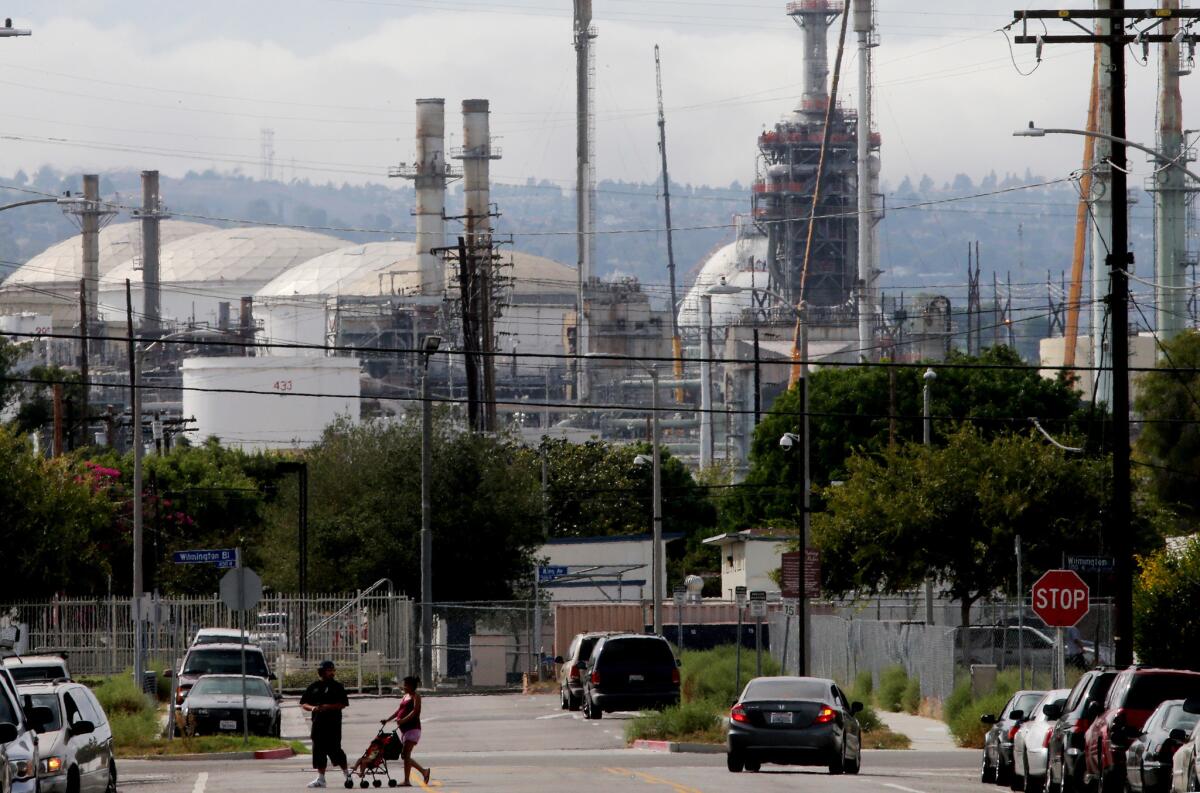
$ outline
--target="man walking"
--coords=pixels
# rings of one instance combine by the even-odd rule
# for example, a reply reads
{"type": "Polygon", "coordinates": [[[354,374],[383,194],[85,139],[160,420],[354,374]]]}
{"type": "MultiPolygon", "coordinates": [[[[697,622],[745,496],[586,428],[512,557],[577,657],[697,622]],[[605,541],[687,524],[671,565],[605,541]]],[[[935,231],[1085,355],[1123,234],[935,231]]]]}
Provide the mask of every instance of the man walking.
{"type": "Polygon", "coordinates": [[[308,686],[300,700],[301,708],[312,714],[312,726],[311,730],[313,762],[317,775],[306,787],[311,788],[326,788],[325,772],[329,760],[344,772],[347,788],[351,783],[351,774],[347,767],[347,759],[341,745],[342,710],[350,704],[344,687],[335,678],[335,666],[332,660],[323,660],[318,667],[319,679],[308,686]]]}

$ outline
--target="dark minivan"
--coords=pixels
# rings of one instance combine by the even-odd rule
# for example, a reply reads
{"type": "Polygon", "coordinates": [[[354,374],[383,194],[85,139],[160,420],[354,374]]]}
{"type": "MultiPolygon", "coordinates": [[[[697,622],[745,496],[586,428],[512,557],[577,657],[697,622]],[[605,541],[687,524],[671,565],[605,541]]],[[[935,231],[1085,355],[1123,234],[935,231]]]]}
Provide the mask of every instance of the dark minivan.
{"type": "Polygon", "coordinates": [[[583,677],[582,705],[585,718],[598,719],[606,712],[660,708],[678,704],[680,697],[680,677],[678,665],[669,643],[663,637],[627,634],[602,637],[596,644],[586,665],[581,666],[587,672],[583,677]]]}

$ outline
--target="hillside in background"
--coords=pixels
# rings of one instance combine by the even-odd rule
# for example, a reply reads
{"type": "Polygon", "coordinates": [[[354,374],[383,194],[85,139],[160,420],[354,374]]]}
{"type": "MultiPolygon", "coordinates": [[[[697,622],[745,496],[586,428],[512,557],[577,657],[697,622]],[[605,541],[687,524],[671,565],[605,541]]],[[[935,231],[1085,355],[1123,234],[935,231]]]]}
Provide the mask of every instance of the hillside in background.
{"type": "MultiPolygon", "coordinates": [[[[980,241],[985,301],[991,298],[992,272],[1012,276],[1015,304],[1045,307],[1047,270],[1057,284],[1060,272],[1070,269],[1076,194],[1072,183],[1026,187],[1046,180],[1033,175],[997,177],[994,172],[974,183],[966,174],[938,187],[930,179],[906,180],[885,194],[887,213],[879,228],[882,286],[890,294],[928,292],[947,294],[957,305],[965,294],[967,245],[980,241]]],[[[242,221],[337,229],[327,232],[357,242],[394,238],[411,239],[413,192],[407,182],[360,186],[256,180],[243,175],[208,171],[162,180],[162,196],[176,216],[226,226],[242,221]]],[[[597,274],[603,278],[636,276],[657,299],[666,299],[666,244],[658,185],[601,182],[597,194],[597,274]]],[[[497,235],[515,234],[518,248],[573,265],[576,260],[574,192],[546,182],[495,186],[491,197],[499,212],[497,235]]],[[[685,281],[715,248],[733,238],[734,214],[748,211],[748,189],[736,184],[724,189],[679,185],[672,188],[675,253],[680,280],[685,281]]],[[[0,213],[0,276],[48,246],[77,233],[73,224],[54,206],[33,206],[0,213]]],[[[43,167],[31,176],[21,172],[0,184],[58,194],[80,188],[81,176],[43,167]]],[[[1140,273],[1150,273],[1153,250],[1150,198],[1144,194],[1132,213],[1132,238],[1140,273]]],[[[104,196],[129,206],[140,204],[140,174],[130,170],[103,174],[101,187],[104,196]]],[[[461,184],[452,184],[446,213],[461,214],[461,184]]],[[[5,189],[6,203],[29,198],[29,194],[5,189]]],[[[453,220],[447,226],[452,236],[459,226],[453,220]]]]}

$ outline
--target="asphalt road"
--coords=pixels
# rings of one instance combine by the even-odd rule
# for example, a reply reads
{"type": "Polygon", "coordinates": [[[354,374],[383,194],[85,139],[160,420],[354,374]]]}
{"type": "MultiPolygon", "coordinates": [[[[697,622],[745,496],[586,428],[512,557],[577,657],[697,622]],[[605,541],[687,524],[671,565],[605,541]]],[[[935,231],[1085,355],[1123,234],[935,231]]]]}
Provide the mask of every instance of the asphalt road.
{"type": "MultiPolygon", "coordinates": [[[[621,793],[723,793],[732,787],[741,793],[826,793],[978,793],[985,790],[978,782],[977,751],[875,751],[866,753],[860,775],[831,777],[822,770],[767,766],[759,773],[729,774],[723,755],[674,754],[624,749],[623,729],[631,714],[608,714],[600,721],[585,721],[577,714],[560,711],[556,696],[497,695],[493,696],[430,697],[425,699],[422,740],[414,756],[433,771],[429,787],[437,793],[468,793],[481,790],[520,793],[559,793],[590,785],[621,793]]],[[[279,761],[119,761],[121,793],[149,790],[165,793],[208,793],[301,790],[312,777],[309,756],[279,761]]],[[[344,746],[352,764],[368,743],[383,717],[395,707],[395,699],[353,699],[344,726],[344,746]]],[[[308,730],[294,701],[286,704],[284,734],[302,738],[308,730]]],[[[341,789],[337,773],[330,771],[331,789],[341,789]]],[[[402,779],[402,765],[393,764],[393,775],[402,779]]]]}

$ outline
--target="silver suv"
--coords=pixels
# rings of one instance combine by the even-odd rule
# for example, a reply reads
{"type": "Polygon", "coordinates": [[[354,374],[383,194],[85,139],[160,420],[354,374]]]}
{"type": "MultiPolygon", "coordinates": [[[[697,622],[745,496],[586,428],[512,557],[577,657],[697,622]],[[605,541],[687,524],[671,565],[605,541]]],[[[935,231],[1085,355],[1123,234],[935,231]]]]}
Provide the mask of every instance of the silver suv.
{"type": "Polygon", "coordinates": [[[43,716],[36,726],[39,734],[39,772],[41,793],[65,793],[69,791],[81,793],[115,793],[117,786],[117,771],[115,763],[112,732],[103,708],[89,689],[81,684],[66,682],[34,683],[18,686],[18,692],[26,712],[43,716]]]}

